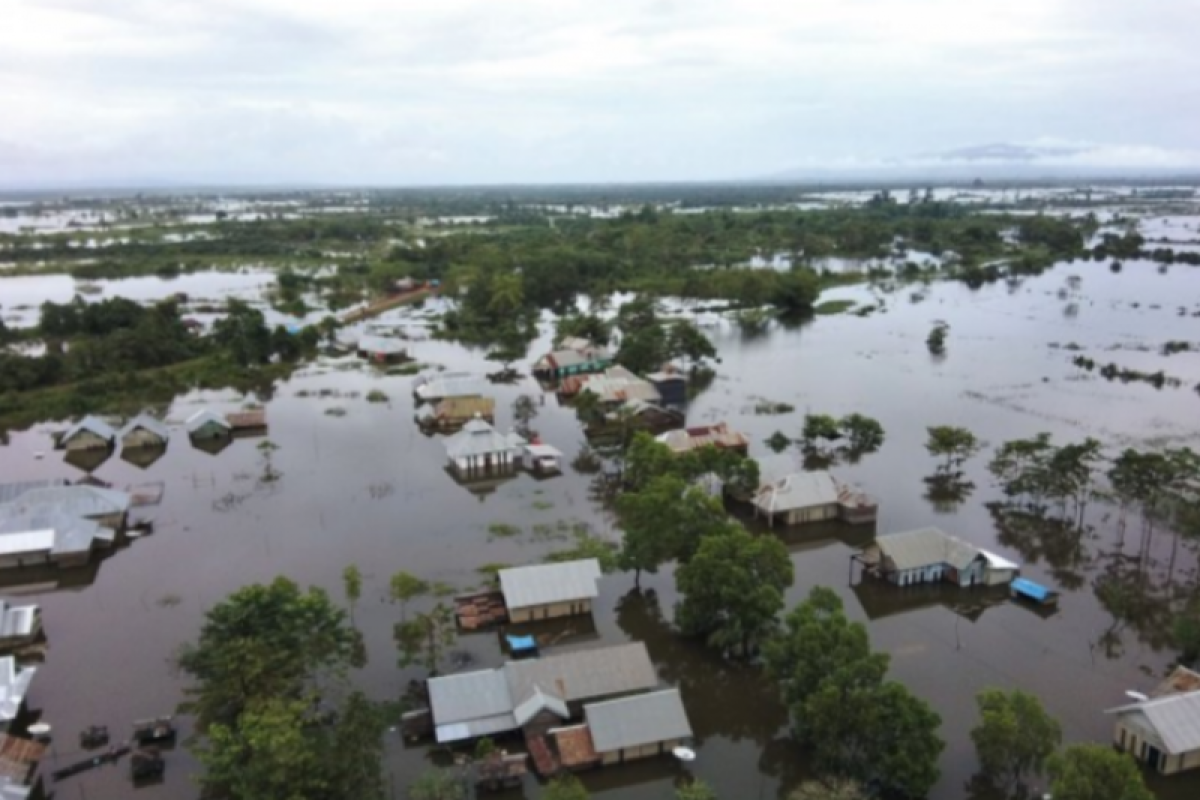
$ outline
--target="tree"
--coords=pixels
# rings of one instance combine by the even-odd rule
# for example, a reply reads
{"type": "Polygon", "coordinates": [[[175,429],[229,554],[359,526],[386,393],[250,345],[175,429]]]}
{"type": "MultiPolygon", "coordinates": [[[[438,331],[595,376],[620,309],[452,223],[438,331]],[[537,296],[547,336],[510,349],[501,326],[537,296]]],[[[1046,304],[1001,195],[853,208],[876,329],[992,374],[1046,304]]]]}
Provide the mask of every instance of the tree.
{"type": "Polygon", "coordinates": [[[516,423],[517,430],[524,438],[531,438],[530,422],[538,415],[538,407],[531,396],[523,394],[517,397],[513,404],[513,416],[516,423]]]}
{"type": "Polygon", "coordinates": [[[1061,744],[1062,733],[1060,724],[1047,714],[1035,696],[1019,690],[1007,693],[999,689],[986,688],[975,697],[980,714],[980,723],[970,732],[984,775],[994,781],[1004,784],[1016,783],[1029,774],[1041,774],[1046,761],[1061,744]]]}
{"type": "Polygon", "coordinates": [[[788,795],[788,800],[869,800],[869,796],[862,783],[856,780],[834,776],[828,776],[820,779],[805,781],[788,795]]]}
{"type": "Polygon", "coordinates": [[[569,773],[553,778],[548,784],[540,796],[545,800],[588,800],[590,795],[582,783],[575,775],[569,773]]]}
{"type": "Polygon", "coordinates": [[[463,780],[447,769],[435,768],[424,773],[414,782],[409,786],[408,793],[411,800],[466,800],[467,792],[463,780]]]}
{"type": "Polygon", "coordinates": [[[409,620],[403,620],[394,626],[394,638],[400,652],[399,667],[404,668],[419,664],[432,676],[436,676],[445,651],[454,643],[456,636],[456,626],[453,610],[444,603],[439,602],[429,612],[419,613],[409,620]]]}
{"type": "Polygon", "coordinates": [[[793,267],[790,271],[778,274],[775,288],[770,301],[775,306],[784,314],[801,314],[810,312],[820,293],[819,280],[812,270],[801,267],[793,267]]]}
{"type": "Polygon", "coordinates": [[[841,437],[843,432],[836,417],[824,414],[806,414],[801,435],[802,445],[806,448],[816,448],[822,446],[827,446],[841,437]]]}
{"type": "Polygon", "coordinates": [[[556,323],[554,342],[559,343],[567,337],[576,337],[586,339],[599,346],[606,346],[610,341],[612,332],[610,323],[593,314],[575,314],[559,317],[556,323]]]}
{"type": "Polygon", "coordinates": [[[1047,761],[1047,770],[1051,778],[1050,791],[1055,800],[1154,800],[1154,796],[1146,787],[1138,766],[1131,756],[1113,750],[1111,746],[1098,744],[1080,744],[1070,746],[1047,761]]]}
{"type": "Polygon", "coordinates": [[[272,351],[271,331],[267,328],[262,312],[250,306],[243,301],[233,298],[228,301],[226,315],[213,324],[213,338],[229,355],[236,364],[243,366],[268,362],[272,351]]]}
{"type": "Polygon", "coordinates": [[[748,658],[775,628],[777,615],[783,607],[783,593],[793,582],[793,568],[786,548],[774,537],[752,535],[736,524],[731,524],[728,531],[703,537],[694,557],[676,571],[676,582],[683,599],[677,609],[677,620],[685,635],[704,636],[709,645],[724,651],[737,651],[748,658]]]}
{"type": "Polygon", "coordinates": [[[362,578],[361,573],[356,565],[351,564],[344,568],[343,573],[343,580],[345,593],[349,604],[351,625],[354,621],[354,611],[357,603],[361,596],[362,582],[362,578]]]}
{"type": "Polygon", "coordinates": [[[717,796],[714,790],[704,781],[697,779],[691,779],[691,780],[675,789],[675,800],[717,800],[717,796]]]}
{"type": "Polygon", "coordinates": [[[934,325],[926,339],[926,343],[930,353],[936,356],[942,356],[945,352],[945,342],[948,334],[949,326],[943,322],[939,322],[934,325]]]}
{"type": "Polygon", "coordinates": [[[714,359],[717,355],[716,350],[709,338],[692,323],[686,320],[680,320],[671,324],[666,333],[667,339],[667,359],[683,358],[687,359],[693,368],[697,366],[706,359],[714,359]]]}
{"type": "Polygon", "coordinates": [[[847,440],[846,450],[855,456],[874,452],[880,448],[885,438],[884,430],[881,424],[875,419],[857,413],[853,413],[843,417],[837,424],[847,440]]]}
{"type": "Polygon", "coordinates": [[[671,357],[666,336],[660,324],[656,322],[650,327],[639,327],[623,335],[615,359],[620,364],[635,373],[641,374],[659,370],[671,357]]]}
{"type": "Polygon", "coordinates": [[[428,583],[405,571],[399,571],[391,577],[389,587],[389,594],[391,601],[401,604],[401,616],[402,622],[406,617],[407,605],[409,601],[429,592],[430,588],[428,583]]]}
{"type": "Polygon", "coordinates": [[[931,456],[945,458],[943,464],[939,466],[939,471],[946,472],[953,470],[960,470],[963,464],[984,446],[969,429],[952,426],[931,426],[927,428],[928,438],[925,447],[931,456]]]}

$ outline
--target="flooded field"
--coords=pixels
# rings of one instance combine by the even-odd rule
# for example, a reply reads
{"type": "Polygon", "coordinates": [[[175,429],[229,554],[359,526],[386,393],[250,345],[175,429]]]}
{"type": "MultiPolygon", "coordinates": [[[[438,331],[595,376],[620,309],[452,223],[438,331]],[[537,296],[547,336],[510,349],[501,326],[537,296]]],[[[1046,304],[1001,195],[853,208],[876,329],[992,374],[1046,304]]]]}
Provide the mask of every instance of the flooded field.
{"type": "MultiPolygon", "coordinates": [[[[962,799],[977,764],[968,733],[976,721],[974,695],[985,685],[1034,691],[1073,741],[1109,741],[1112,721],[1102,711],[1124,702],[1127,689],[1145,691],[1170,667],[1172,655],[1152,628],[1113,618],[1093,591],[1097,577],[1112,568],[1139,573],[1152,593],[1197,581],[1195,545],[1161,530],[1144,549],[1132,523],[1125,532],[1114,509],[1093,503],[1081,546],[1048,562],[1040,548],[999,530],[985,504],[1000,497],[984,467],[989,450],[967,465],[976,491],[956,508],[936,507],[922,495],[935,461],[922,448],[927,425],[967,426],[992,445],[1048,430],[1060,442],[1096,436],[1111,454],[1126,446],[1200,445],[1200,353],[1160,354],[1167,340],[1200,342],[1200,269],[1129,261],[1119,273],[1098,262],[1061,264],[1041,276],[970,289],[961,283],[839,289],[823,296],[878,307],[866,317],[848,313],[748,336],[727,318],[705,327],[721,354],[716,381],[690,405],[689,423],[725,421],[750,435],[752,456],[770,456],[764,440],[778,429],[795,438],[805,412],[865,413],[882,421],[888,437],[880,452],[834,471],[880,498],[877,529],[833,525],[783,533],[797,573],[789,606],[822,583],[842,595],[849,615],[868,624],[873,644],[892,655],[892,674],[942,714],[945,749],[934,800],[962,799]],[[1064,590],[1059,613],[1045,618],[1008,601],[981,607],[970,591],[862,587],[848,557],[873,534],[932,525],[1022,562],[1024,575],[1064,590]],[[1075,354],[1179,378],[1179,386],[1111,382],[1071,364],[1075,354]],[[924,339],[936,320],[950,325],[946,356],[931,357],[924,339]],[[776,417],[754,414],[759,399],[790,403],[797,411],[776,417]]],[[[263,484],[258,439],[237,440],[216,455],[192,448],[179,426],[197,408],[234,411],[244,399],[225,392],[178,397],[166,415],[176,434],[164,457],[144,470],[113,456],[90,474],[119,487],[155,480],[166,483],[153,534],[106,558],[95,573],[68,576],[60,585],[26,572],[0,572],[0,592],[40,603],[50,645],[28,703],[59,731],[49,764],[75,761],[74,732],[94,723],[122,730],[128,721],[172,711],[183,696],[170,659],[180,644],[195,637],[204,611],[244,584],[284,575],[342,597],[341,570],[357,563],[366,579],[356,615],[370,659],[351,679],[377,699],[394,699],[418,672],[398,670],[391,631],[399,610],[385,601],[388,577],[400,569],[463,589],[480,585],[485,563],[530,563],[567,544],[555,526],[583,521],[612,542],[620,540],[611,518],[590,496],[590,477],[573,472],[543,482],[526,475],[467,488],[447,474],[441,438],[424,436],[413,423],[412,377],[391,375],[349,357],[312,364],[264,398],[280,480],[263,484]],[[497,522],[521,529],[520,535],[495,536],[497,522]],[[366,402],[370,390],[386,392],[387,403],[366,402]]],[[[592,627],[564,631],[564,645],[644,641],[664,683],[680,686],[695,734],[698,759],[686,768],[728,798],[780,798],[806,774],[803,753],[788,740],[786,714],[774,685],[755,668],[727,662],[673,632],[674,580],[669,568],[634,585],[632,574],[604,577],[592,627]]],[[[67,421],[13,433],[0,452],[0,481],[83,476],[53,451],[49,433],[67,421]]],[[[104,292],[149,300],[177,290],[219,297],[254,293],[270,274],[215,273],[104,283],[104,292]]],[[[666,798],[683,767],[665,759],[588,773],[584,781],[598,797],[666,798]]],[[[547,394],[532,427],[571,458],[584,442],[575,414],[547,394]]],[[[0,278],[4,309],[71,297],[70,278],[0,278]]],[[[417,361],[456,370],[493,371],[483,352],[423,338],[411,344],[417,361]]],[[[435,757],[429,747],[406,747],[392,731],[386,760],[394,798],[435,757]]],[[[107,766],[60,785],[62,797],[127,797],[126,770],[107,766]]],[[[166,783],[137,791],[138,798],[195,798],[190,757],[182,749],[170,754],[166,783]]],[[[497,635],[460,636],[453,660],[467,668],[503,662],[497,635]]],[[[498,428],[512,425],[511,405],[520,394],[543,395],[529,377],[514,386],[495,386],[498,428]]],[[[1200,775],[1149,780],[1162,800],[1200,797],[1200,775]]],[[[1163,238],[1195,239],[1196,218],[1161,220],[1163,238]]],[[[404,309],[386,313],[382,322],[418,323],[427,310],[404,309]]],[[[549,347],[552,326],[548,317],[522,368],[549,347]]],[[[524,796],[538,796],[530,778],[524,796]]]]}

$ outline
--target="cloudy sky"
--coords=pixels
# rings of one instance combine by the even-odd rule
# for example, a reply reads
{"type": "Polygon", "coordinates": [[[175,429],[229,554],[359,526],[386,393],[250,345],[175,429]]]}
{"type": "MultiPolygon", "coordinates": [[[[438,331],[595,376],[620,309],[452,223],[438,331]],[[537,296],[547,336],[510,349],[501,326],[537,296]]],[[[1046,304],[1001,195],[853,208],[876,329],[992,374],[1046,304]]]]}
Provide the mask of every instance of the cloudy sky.
{"type": "Polygon", "coordinates": [[[507,0],[4,0],[0,25],[0,185],[51,182],[160,181],[411,184],[573,181],[700,180],[766,176],[793,169],[936,162],[944,152],[999,142],[1037,145],[1036,159],[1094,165],[1200,168],[1200,0],[507,0]]]}

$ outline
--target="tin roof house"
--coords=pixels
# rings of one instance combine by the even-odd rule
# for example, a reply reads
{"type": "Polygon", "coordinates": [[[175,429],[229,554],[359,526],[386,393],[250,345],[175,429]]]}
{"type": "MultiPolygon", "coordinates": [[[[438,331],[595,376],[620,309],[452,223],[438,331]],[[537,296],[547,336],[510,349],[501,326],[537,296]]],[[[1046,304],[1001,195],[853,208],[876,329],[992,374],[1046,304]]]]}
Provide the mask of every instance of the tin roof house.
{"type": "Polygon", "coordinates": [[[710,446],[742,453],[747,453],[749,442],[745,435],[729,427],[728,423],[722,422],[713,425],[697,426],[669,431],[661,434],[657,437],[658,441],[664,443],[676,454],[683,454],[705,447],[710,446]]]}
{"type": "Polygon", "coordinates": [[[446,372],[420,376],[414,379],[413,392],[415,399],[421,402],[434,402],[448,398],[482,396],[488,391],[486,381],[478,376],[465,372],[446,372]]]}
{"type": "Polygon", "coordinates": [[[556,380],[569,376],[602,371],[612,364],[612,355],[607,349],[597,345],[589,340],[576,337],[568,337],[558,344],[558,348],[540,357],[535,363],[532,371],[535,376],[547,380],[556,380]]]}
{"type": "Polygon", "coordinates": [[[880,536],[852,559],[862,563],[866,573],[901,586],[945,581],[963,587],[1007,584],[1015,575],[1014,562],[1004,559],[933,527],[880,536]]]}
{"type": "Polygon", "coordinates": [[[493,470],[505,471],[514,470],[521,456],[521,450],[526,440],[514,433],[502,434],[482,418],[475,418],[466,423],[461,430],[445,439],[444,443],[450,468],[462,477],[493,470]]]}
{"type": "Polygon", "coordinates": [[[143,413],[138,415],[127,423],[120,431],[119,436],[123,448],[166,448],[170,437],[170,432],[168,428],[163,422],[148,414],[143,413]]]}
{"type": "MultiPolygon", "coordinates": [[[[1168,775],[1200,768],[1200,689],[1189,688],[1179,692],[1169,684],[1162,693],[1149,699],[1112,708],[1105,712],[1115,717],[1114,730],[1114,745],[1161,774],[1168,775]]],[[[1176,684],[1183,683],[1194,688],[1200,680],[1200,676],[1189,670],[1191,680],[1180,682],[1178,674],[1172,676],[1176,684]]]]}
{"type": "Polygon", "coordinates": [[[35,604],[15,605],[8,601],[0,598],[0,649],[11,649],[21,647],[34,641],[41,632],[41,621],[40,608],[35,604]]]}
{"type": "Polygon", "coordinates": [[[58,446],[69,451],[84,450],[100,450],[112,447],[117,435],[113,428],[102,420],[94,416],[89,415],[71,426],[58,440],[58,446]]]}
{"type": "Polygon", "coordinates": [[[761,514],[773,525],[778,521],[787,526],[831,520],[841,520],[853,523],[867,523],[876,521],[878,507],[874,499],[836,479],[831,473],[822,471],[810,472],[797,471],[764,483],[752,499],[756,515],[761,514]]]}
{"type": "Polygon", "coordinates": [[[0,505],[0,568],[39,565],[80,566],[89,562],[95,549],[111,546],[125,522],[130,503],[129,494],[87,485],[35,487],[22,492],[14,499],[0,505]]]}
{"type": "Polygon", "coordinates": [[[231,425],[226,418],[208,409],[202,409],[189,416],[184,424],[189,437],[194,442],[198,440],[225,439],[229,438],[232,433],[231,425]]]}
{"type": "Polygon", "coordinates": [[[673,751],[691,737],[692,730],[678,689],[673,688],[624,698],[589,704],[584,709],[593,749],[598,762],[606,765],[645,758],[673,751]]]}
{"type": "Polygon", "coordinates": [[[499,570],[498,575],[509,617],[512,622],[522,622],[591,613],[593,600],[598,594],[597,583],[601,575],[599,563],[595,558],[574,561],[534,565],[499,570]]]}
{"type": "Polygon", "coordinates": [[[30,666],[18,667],[14,657],[9,655],[0,657],[0,731],[6,731],[20,711],[36,671],[36,667],[30,666]]]}

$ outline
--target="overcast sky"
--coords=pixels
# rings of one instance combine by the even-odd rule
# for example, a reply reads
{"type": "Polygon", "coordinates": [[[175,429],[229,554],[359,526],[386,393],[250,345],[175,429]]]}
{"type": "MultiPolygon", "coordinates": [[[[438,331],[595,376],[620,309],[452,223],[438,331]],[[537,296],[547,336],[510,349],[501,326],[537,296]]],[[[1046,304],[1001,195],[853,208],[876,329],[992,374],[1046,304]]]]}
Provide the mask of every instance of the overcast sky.
{"type": "Polygon", "coordinates": [[[558,0],[4,0],[0,9],[0,184],[58,181],[309,182],[395,184],[726,179],[769,175],[796,167],[867,165],[997,142],[1055,145],[1047,161],[1200,168],[1200,0],[558,0]]]}

